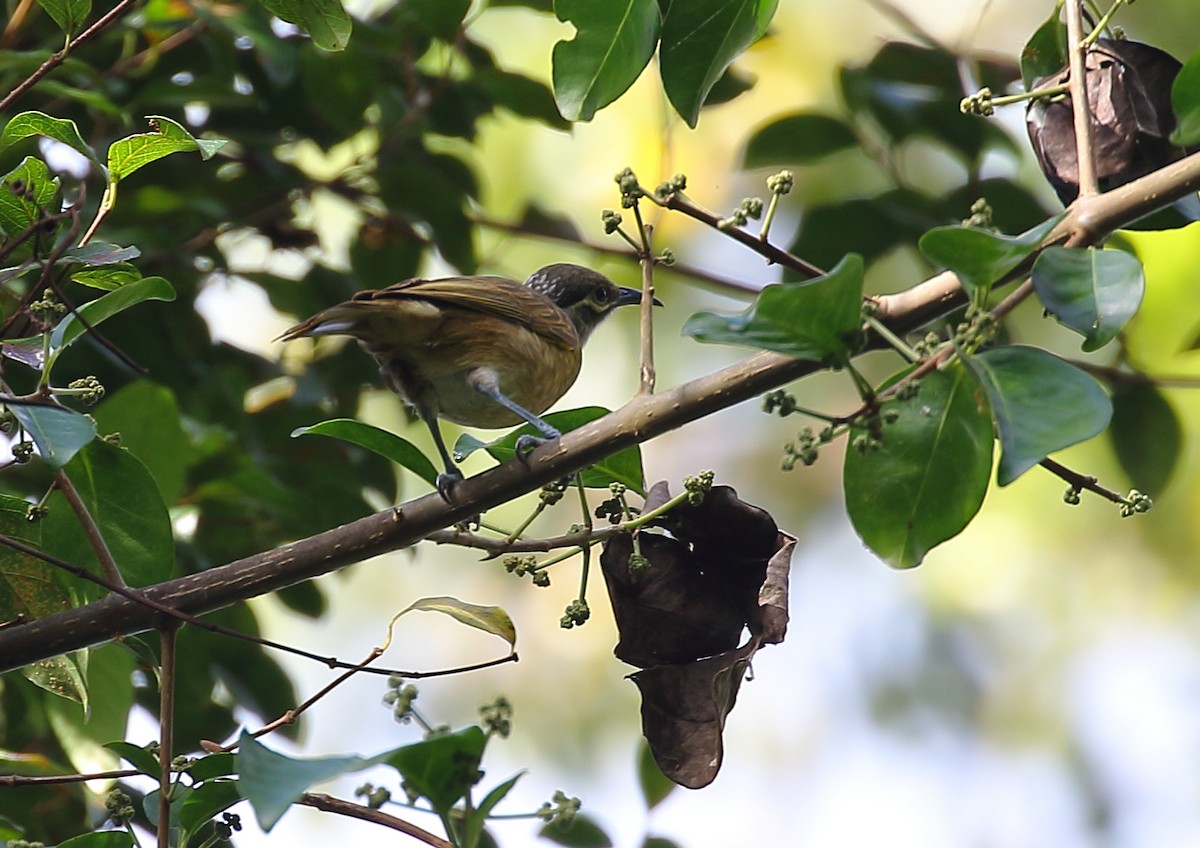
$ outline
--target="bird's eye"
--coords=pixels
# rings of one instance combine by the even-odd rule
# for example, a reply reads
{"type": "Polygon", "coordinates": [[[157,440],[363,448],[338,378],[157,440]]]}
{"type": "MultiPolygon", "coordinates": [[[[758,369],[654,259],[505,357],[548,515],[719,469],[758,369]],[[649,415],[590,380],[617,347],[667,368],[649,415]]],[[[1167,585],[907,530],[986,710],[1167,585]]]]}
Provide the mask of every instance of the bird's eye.
{"type": "Polygon", "coordinates": [[[599,287],[594,292],[592,297],[597,304],[602,305],[608,303],[611,298],[611,293],[606,287],[599,287]]]}

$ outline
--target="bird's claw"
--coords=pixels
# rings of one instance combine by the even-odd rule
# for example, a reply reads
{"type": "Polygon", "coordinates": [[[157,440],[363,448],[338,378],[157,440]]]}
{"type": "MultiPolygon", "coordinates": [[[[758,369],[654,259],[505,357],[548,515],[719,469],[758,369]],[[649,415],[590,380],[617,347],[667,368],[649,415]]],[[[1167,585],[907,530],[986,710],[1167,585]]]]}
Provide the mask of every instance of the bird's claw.
{"type": "Polygon", "coordinates": [[[529,434],[525,434],[518,437],[515,444],[515,453],[517,457],[527,464],[528,462],[528,454],[541,445],[551,440],[550,439],[529,434]]]}
{"type": "Polygon", "coordinates": [[[438,475],[435,482],[435,486],[439,494],[446,503],[453,504],[453,490],[464,478],[461,472],[455,468],[448,468],[446,471],[438,475]]]}

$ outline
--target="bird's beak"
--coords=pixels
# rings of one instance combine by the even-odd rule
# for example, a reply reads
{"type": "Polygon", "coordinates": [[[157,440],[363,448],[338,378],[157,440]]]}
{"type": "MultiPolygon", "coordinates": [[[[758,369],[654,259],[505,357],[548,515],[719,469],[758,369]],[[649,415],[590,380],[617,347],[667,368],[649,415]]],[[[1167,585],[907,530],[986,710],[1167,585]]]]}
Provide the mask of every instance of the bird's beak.
{"type": "MultiPolygon", "coordinates": [[[[616,306],[637,304],[641,302],[642,298],[642,290],[625,287],[620,287],[618,297],[616,301],[616,306]]],[[[658,306],[664,305],[655,297],[652,300],[653,305],[658,306]]]]}

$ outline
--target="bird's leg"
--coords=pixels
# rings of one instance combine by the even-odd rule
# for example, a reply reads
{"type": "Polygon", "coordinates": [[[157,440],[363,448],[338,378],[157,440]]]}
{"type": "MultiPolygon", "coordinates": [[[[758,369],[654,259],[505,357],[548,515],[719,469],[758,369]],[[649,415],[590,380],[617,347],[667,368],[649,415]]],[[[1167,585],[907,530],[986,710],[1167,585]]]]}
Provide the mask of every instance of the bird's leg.
{"type": "Polygon", "coordinates": [[[438,492],[447,503],[452,503],[452,491],[455,485],[463,480],[462,472],[455,465],[443,439],[436,414],[426,407],[422,406],[417,408],[418,414],[430,430],[437,449],[445,467],[445,471],[437,476],[435,483],[438,492]]]}
{"type": "Polygon", "coordinates": [[[537,446],[547,441],[560,438],[561,432],[533,413],[524,408],[500,391],[495,371],[485,368],[480,368],[471,373],[468,379],[473,388],[482,394],[515,414],[527,422],[542,434],[542,438],[526,435],[519,437],[516,444],[516,455],[522,459],[537,446]]]}

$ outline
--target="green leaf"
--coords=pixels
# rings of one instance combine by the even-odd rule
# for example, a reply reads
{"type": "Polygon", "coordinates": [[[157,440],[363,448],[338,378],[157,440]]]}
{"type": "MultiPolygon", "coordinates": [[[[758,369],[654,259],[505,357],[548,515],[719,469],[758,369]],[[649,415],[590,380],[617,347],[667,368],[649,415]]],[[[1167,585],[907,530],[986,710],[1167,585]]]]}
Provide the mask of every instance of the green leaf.
{"type": "Polygon", "coordinates": [[[96,434],[95,424],[84,415],[69,409],[46,405],[23,405],[12,404],[8,407],[36,445],[40,457],[54,470],[67,465],[77,453],[94,439],[96,434]]]}
{"type": "Polygon", "coordinates": [[[567,848],[611,848],[613,842],[607,834],[595,821],[585,814],[579,814],[568,820],[557,819],[548,823],[541,828],[538,834],[540,838],[567,848]]]}
{"type": "Polygon", "coordinates": [[[91,325],[95,326],[126,309],[148,300],[174,301],[175,291],[163,277],[151,276],[130,283],[78,307],[74,312],[69,314],[55,326],[50,335],[51,355],[45,369],[50,372],[61,351],[87,332],[87,328],[76,315],[81,316],[91,325]]]}
{"type": "Polygon", "coordinates": [[[86,673],[88,701],[83,712],[76,705],[60,699],[51,699],[46,705],[46,713],[55,736],[73,764],[81,771],[99,767],[108,768],[116,766],[116,757],[103,746],[110,740],[121,737],[125,734],[136,691],[130,682],[135,669],[133,655],[113,643],[88,650],[86,673]]]}
{"type": "Polygon", "coordinates": [[[68,37],[72,36],[80,30],[91,12],[91,0],[38,0],[39,5],[43,8],[68,37]]]}
{"type": "Polygon", "coordinates": [[[1014,345],[988,350],[975,356],[963,356],[963,360],[976,376],[986,392],[1002,448],[997,474],[998,485],[1005,486],[1052,453],[1095,436],[1107,426],[1112,414],[1112,403],[1098,381],[1078,368],[1041,349],[1014,345]]]}
{"type": "Polygon", "coordinates": [[[107,742],[104,747],[110,750],[133,767],[143,774],[156,778],[159,776],[160,768],[157,756],[144,748],[125,741],[107,742]]]}
{"type": "Polygon", "coordinates": [[[1171,102],[1177,121],[1176,128],[1170,137],[1170,142],[1176,146],[1187,147],[1200,142],[1200,50],[1197,50],[1184,65],[1173,82],[1171,92],[1171,102]]]}
{"type": "Polygon", "coordinates": [[[134,266],[127,263],[118,263],[113,265],[101,267],[85,267],[72,271],[70,279],[75,282],[88,287],[104,291],[111,291],[142,279],[142,273],[134,266]]]}
{"type": "Polygon", "coordinates": [[[203,757],[192,763],[187,769],[187,773],[196,783],[205,782],[220,777],[232,776],[237,774],[237,756],[232,753],[221,752],[203,757]]]}
{"type": "Polygon", "coordinates": [[[318,48],[329,51],[340,51],[346,47],[352,31],[352,21],[339,0],[263,0],[263,7],[282,20],[295,24],[308,33],[318,48]]]}
{"type": "Polygon", "coordinates": [[[471,0],[405,0],[402,8],[407,21],[411,21],[431,35],[449,43],[453,42],[462,25],[465,16],[471,5],[471,0]]]}
{"type": "Polygon", "coordinates": [[[988,287],[1022,264],[1040,245],[1062,218],[1062,213],[1017,236],[1009,236],[967,226],[948,226],[932,229],[922,236],[919,242],[920,252],[934,264],[953,271],[958,275],[968,295],[974,296],[976,290],[988,287]]]}
{"type": "Polygon", "coordinates": [[[150,116],[146,118],[152,127],[152,132],[137,134],[115,141],[110,145],[107,156],[108,167],[111,181],[116,184],[144,166],[174,153],[197,151],[207,160],[226,144],[225,140],[198,140],[180,124],[172,119],[160,116],[150,116]]]}
{"type": "Polygon", "coordinates": [[[154,479],[164,503],[173,504],[182,492],[185,474],[191,457],[188,440],[183,428],[179,405],[172,390],[145,380],[129,383],[113,395],[107,397],[92,413],[97,425],[104,434],[120,433],[121,445],[143,463],[154,479]]]}
{"type": "Polygon", "coordinates": [[[431,485],[435,484],[438,472],[428,458],[412,443],[390,432],[354,419],[334,419],[295,429],[290,435],[294,438],[304,435],[320,435],[338,439],[367,449],[413,472],[431,485]]]}
{"type": "Polygon", "coordinates": [[[846,505],[853,526],[868,547],[893,567],[907,568],[919,565],[928,551],[962,531],[979,510],[988,487],[992,463],[993,441],[991,421],[979,395],[977,382],[967,370],[955,366],[921,378],[916,396],[883,403],[882,415],[899,414],[894,422],[884,425],[878,450],[847,448],[843,472],[846,505]]]}
{"type": "MultiPolygon", "coordinates": [[[[42,560],[5,545],[0,547],[0,620],[10,621],[20,616],[29,621],[67,609],[69,605],[69,599],[55,578],[55,568],[42,560]]],[[[29,504],[24,499],[10,495],[0,494],[0,533],[28,544],[36,548],[41,548],[41,523],[27,521],[29,504]]]]}
{"type": "Polygon", "coordinates": [[[44,162],[34,157],[26,157],[19,165],[0,179],[0,230],[12,237],[19,235],[47,214],[52,214],[60,211],[53,205],[59,189],[59,180],[51,176],[44,162]]]}
{"type": "Polygon", "coordinates": [[[851,127],[839,118],[815,113],[798,113],[778,119],[754,132],[751,136],[743,157],[743,168],[810,164],[834,153],[858,146],[858,139],[851,127]]]}
{"type": "MultiPolygon", "coordinates": [[[[644,494],[645,484],[640,447],[635,444],[601,460],[581,472],[582,484],[588,488],[606,488],[613,482],[621,483],[639,494],[644,494]]],[[[454,447],[454,454],[460,461],[478,449],[484,449],[499,462],[506,462],[516,457],[516,442],[523,435],[537,436],[541,435],[531,425],[527,424],[487,444],[468,434],[461,435],[454,447]]],[[[610,410],[600,407],[593,406],[551,413],[541,417],[544,421],[562,432],[568,432],[609,414],[610,410]]]]}
{"type": "Polygon", "coordinates": [[[264,746],[243,729],[239,737],[237,758],[239,772],[238,787],[253,808],[259,826],[265,831],[270,831],[291,805],[315,784],[330,780],[348,772],[358,771],[373,764],[372,760],[356,756],[335,756],[305,759],[288,757],[264,746]]]}
{"type": "Polygon", "coordinates": [[[1059,322],[1085,336],[1083,351],[1094,351],[1113,340],[1138,309],[1144,296],[1145,280],[1141,264],[1136,257],[1122,250],[1102,250],[1092,247],[1077,249],[1054,246],[1043,251],[1034,263],[1031,276],[1035,291],[1044,306],[1059,322]]]}
{"type": "Polygon", "coordinates": [[[415,744],[399,748],[375,760],[396,768],[410,789],[428,800],[433,809],[441,816],[446,817],[452,808],[480,778],[479,766],[487,741],[487,736],[481,728],[472,726],[457,732],[431,738],[415,744]]]}
{"type": "Polygon", "coordinates": [[[466,812],[464,821],[462,826],[463,834],[460,844],[469,845],[479,845],[479,838],[492,811],[512,789],[525,772],[520,772],[495,787],[481,801],[466,812]]]}
{"type": "Polygon", "coordinates": [[[140,256],[142,252],[136,247],[132,246],[124,247],[118,245],[95,242],[82,246],[69,248],[62,253],[61,260],[77,262],[89,266],[101,266],[125,263],[140,256]]]}
{"type": "Polygon", "coordinates": [[[552,83],[559,110],[568,121],[590,121],[597,111],[615,100],[633,84],[653,55],[660,31],[660,12],[656,0],[555,0],[555,13],[559,20],[571,23],[578,30],[574,39],[559,41],[552,50],[552,83]]]}
{"type": "Polygon", "coordinates": [[[638,744],[638,760],[637,764],[638,780],[642,796],[648,810],[652,810],[674,791],[677,785],[662,773],[655,760],[649,746],[643,738],[638,744]]]}
{"type": "Polygon", "coordinates": [[[840,360],[856,349],[862,324],[861,299],[864,268],[861,256],[849,254],[825,276],[804,283],[767,285],[752,305],[741,314],[728,316],[707,312],[695,313],[685,324],[681,332],[702,342],[744,345],[769,350],[803,359],[820,362],[840,360]]]}
{"type": "Polygon", "coordinates": [[[762,35],[774,14],[778,0],[688,0],[669,4],[662,25],[660,54],[660,68],[664,90],[675,109],[691,128],[695,127],[708,93],[735,58],[762,35]]]}
{"type": "Polygon", "coordinates": [[[40,688],[59,696],[79,703],[86,715],[89,707],[86,679],[86,670],[81,667],[77,654],[58,656],[32,663],[21,668],[21,674],[40,688]]]}
{"type": "MultiPolygon", "coordinates": [[[[93,440],[63,468],[96,524],[127,583],[136,587],[160,582],[170,576],[174,561],[174,543],[170,519],[156,483],[142,463],[126,450],[101,440],[93,440]]],[[[46,550],[69,562],[99,570],[98,564],[91,546],[79,527],[75,515],[59,493],[50,500],[50,514],[42,521],[46,550]]]]}
{"type": "Polygon", "coordinates": [[[1113,415],[1108,433],[1121,466],[1133,486],[1144,492],[1156,495],[1165,489],[1181,455],[1184,437],[1179,418],[1163,393],[1149,380],[1118,380],[1113,387],[1113,415]]]}
{"type": "Polygon", "coordinates": [[[232,780],[214,780],[195,788],[185,800],[179,812],[179,824],[183,829],[193,832],[206,822],[243,799],[238,783],[232,780]]]}
{"type": "Polygon", "coordinates": [[[71,120],[53,117],[38,111],[27,111],[14,116],[5,126],[0,136],[0,150],[4,149],[16,142],[29,137],[42,136],[59,142],[68,146],[99,164],[98,158],[95,152],[83,139],[75,123],[71,120]]]}
{"type": "Polygon", "coordinates": [[[1053,13],[1034,33],[1022,50],[1020,57],[1020,66],[1023,83],[1026,91],[1031,91],[1035,80],[1057,73],[1067,65],[1067,43],[1066,26],[1060,19],[1060,12],[1057,5],[1053,13]]]}
{"type": "Polygon", "coordinates": [[[514,624],[506,611],[498,606],[487,606],[474,604],[446,596],[420,598],[396,615],[396,619],[411,611],[430,611],[442,613],[466,625],[500,637],[515,649],[517,635],[514,624]]]}

